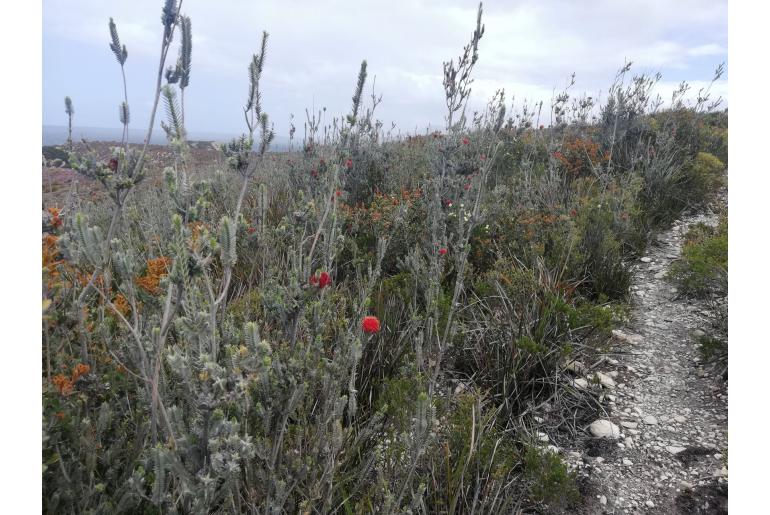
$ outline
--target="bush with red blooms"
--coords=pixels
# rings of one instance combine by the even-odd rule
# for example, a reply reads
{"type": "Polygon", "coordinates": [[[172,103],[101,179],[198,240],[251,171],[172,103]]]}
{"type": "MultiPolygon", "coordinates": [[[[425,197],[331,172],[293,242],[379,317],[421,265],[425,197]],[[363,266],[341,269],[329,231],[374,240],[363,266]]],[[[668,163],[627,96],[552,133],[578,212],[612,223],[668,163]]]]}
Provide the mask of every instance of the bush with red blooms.
{"type": "Polygon", "coordinates": [[[322,289],[331,284],[331,279],[329,273],[324,271],[319,274],[315,274],[311,276],[309,281],[311,285],[316,286],[320,289],[322,289]]]}
{"type": "Polygon", "coordinates": [[[362,328],[365,333],[372,334],[376,333],[380,331],[380,322],[377,317],[373,316],[365,316],[362,321],[362,328]]]}

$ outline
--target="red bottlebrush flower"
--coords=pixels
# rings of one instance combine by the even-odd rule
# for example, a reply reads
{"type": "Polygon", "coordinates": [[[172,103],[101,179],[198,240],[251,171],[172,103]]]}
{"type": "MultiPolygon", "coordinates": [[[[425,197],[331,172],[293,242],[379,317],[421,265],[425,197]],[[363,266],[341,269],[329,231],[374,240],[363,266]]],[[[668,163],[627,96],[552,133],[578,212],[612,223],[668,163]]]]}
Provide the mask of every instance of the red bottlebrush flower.
{"type": "Polygon", "coordinates": [[[319,280],[318,276],[314,274],[310,277],[309,281],[311,285],[316,286],[319,284],[319,280]]]}
{"type": "Polygon", "coordinates": [[[469,138],[465,137],[464,137],[462,141],[463,145],[468,145],[470,142],[469,138]]]}
{"type": "Polygon", "coordinates": [[[486,159],[486,155],[485,154],[481,154],[480,156],[480,160],[483,161],[487,160],[486,159]]]}
{"type": "Polygon", "coordinates": [[[380,331],[380,322],[377,317],[373,316],[365,316],[362,321],[362,329],[365,333],[372,334],[376,333],[380,331]]]}
{"type": "Polygon", "coordinates": [[[118,165],[118,160],[115,158],[111,158],[108,164],[108,166],[113,172],[117,171],[118,165]]]}
{"type": "Polygon", "coordinates": [[[320,273],[320,276],[318,282],[318,287],[322,289],[323,288],[331,284],[331,279],[328,273],[324,271],[320,273]]]}
{"type": "Polygon", "coordinates": [[[447,249],[442,247],[438,250],[438,254],[442,256],[446,255],[448,251],[447,249]]]}
{"type": "Polygon", "coordinates": [[[256,227],[252,226],[250,226],[247,228],[247,232],[250,234],[254,234],[256,231],[256,227]]]}
{"type": "Polygon", "coordinates": [[[351,169],[353,165],[352,159],[348,158],[345,164],[346,168],[351,169]]]}
{"type": "Polygon", "coordinates": [[[576,209],[573,208],[570,212],[570,216],[572,217],[576,217],[577,216],[577,212],[576,209]]]}

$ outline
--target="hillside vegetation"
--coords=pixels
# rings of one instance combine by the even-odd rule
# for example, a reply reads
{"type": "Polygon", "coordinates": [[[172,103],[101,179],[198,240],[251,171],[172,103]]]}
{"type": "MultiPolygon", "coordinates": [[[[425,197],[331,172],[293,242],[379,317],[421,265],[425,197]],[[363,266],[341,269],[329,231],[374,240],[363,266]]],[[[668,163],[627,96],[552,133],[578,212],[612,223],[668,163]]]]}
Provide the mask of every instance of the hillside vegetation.
{"type": "MultiPolygon", "coordinates": [[[[574,436],[599,410],[597,397],[565,380],[565,363],[604,351],[611,329],[625,316],[631,261],[642,254],[651,233],[712,199],[724,179],[728,113],[716,111],[705,90],[689,105],[682,86],[665,109],[650,94],[658,78],[632,74],[630,64],[621,68],[603,103],[565,90],[553,99],[509,114],[502,90],[480,114],[465,111],[483,32],[480,7],[475,30],[459,58],[444,64],[446,129],[397,141],[386,137],[374,113],[380,98],[364,98],[368,64],[361,64],[349,114],[325,129],[311,113],[302,150],[285,156],[268,152],[274,136],[258,83],[270,71],[266,33],[244,84],[246,133],[219,147],[222,169],[196,165],[185,137],[183,97],[191,82],[191,21],[169,0],[163,6],[158,102],[173,158],[160,178],[146,172],[146,147],[121,143],[108,159],[83,149],[58,157],[104,192],[96,201],[71,193],[63,204],[49,206],[43,233],[43,500],[45,513],[510,513],[518,509],[567,509],[580,503],[580,485],[539,433],[534,408],[548,405],[550,430],[574,436]],[[178,63],[166,69],[167,53],[179,41],[178,63]]],[[[719,278],[700,274],[697,262],[711,258],[711,249],[687,254],[696,268],[681,279],[696,289],[719,278]]],[[[127,54],[110,19],[111,47],[122,70],[127,54]]],[[[120,121],[130,124],[128,104],[123,103],[120,121]]]]}

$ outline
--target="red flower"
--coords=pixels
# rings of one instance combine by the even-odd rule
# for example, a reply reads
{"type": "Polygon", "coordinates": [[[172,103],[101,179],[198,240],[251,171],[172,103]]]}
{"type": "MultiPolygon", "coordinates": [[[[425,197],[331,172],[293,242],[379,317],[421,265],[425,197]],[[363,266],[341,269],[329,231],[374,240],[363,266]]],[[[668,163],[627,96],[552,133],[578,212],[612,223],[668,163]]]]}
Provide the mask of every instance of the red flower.
{"type": "Polygon", "coordinates": [[[252,226],[250,226],[247,228],[247,232],[250,234],[252,234],[256,232],[256,227],[252,226]]]}
{"type": "Polygon", "coordinates": [[[577,216],[577,212],[576,209],[572,209],[570,212],[570,216],[572,217],[576,217],[577,216]]]}
{"type": "Polygon", "coordinates": [[[318,280],[318,284],[319,288],[323,288],[331,284],[331,279],[328,273],[324,271],[320,273],[320,276],[318,280]]]}
{"type": "Polygon", "coordinates": [[[314,274],[314,275],[311,276],[309,280],[310,284],[314,286],[317,286],[319,282],[319,280],[318,276],[314,274]]]}
{"type": "Polygon", "coordinates": [[[113,172],[116,171],[117,171],[118,165],[118,160],[115,158],[111,158],[108,164],[108,166],[113,172]]]}
{"type": "Polygon", "coordinates": [[[544,125],[541,124],[539,127],[540,130],[544,129],[544,125]]]}
{"type": "Polygon", "coordinates": [[[464,185],[464,188],[466,191],[470,190],[471,186],[471,183],[470,185],[469,183],[464,185]]]}
{"type": "Polygon", "coordinates": [[[447,254],[448,250],[447,249],[442,247],[438,251],[439,255],[443,256],[447,254]]]}
{"type": "Polygon", "coordinates": [[[485,154],[481,154],[480,156],[480,160],[483,161],[487,160],[486,159],[486,155],[485,154]]]}
{"type": "Polygon", "coordinates": [[[380,331],[380,322],[377,317],[373,316],[365,316],[362,321],[362,328],[365,333],[372,334],[376,333],[380,331]]]}
{"type": "Polygon", "coordinates": [[[465,137],[464,137],[462,141],[463,145],[468,145],[470,142],[469,138],[465,137]]]}
{"type": "Polygon", "coordinates": [[[352,168],[353,164],[352,159],[348,158],[345,165],[348,169],[352,168]]]}
{"type": "Polygon", "coordinates": [[[336,190],[335,195],[338,197],[342,196],[341,195],[341,190],[336,190]]]}

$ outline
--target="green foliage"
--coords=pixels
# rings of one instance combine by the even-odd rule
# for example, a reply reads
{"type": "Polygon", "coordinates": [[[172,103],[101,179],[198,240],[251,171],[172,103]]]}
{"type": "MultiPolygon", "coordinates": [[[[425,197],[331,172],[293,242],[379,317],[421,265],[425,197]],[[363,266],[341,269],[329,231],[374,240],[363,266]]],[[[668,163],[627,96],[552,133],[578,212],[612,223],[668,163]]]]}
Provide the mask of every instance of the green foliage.
{"type": "Polygon", "coordinates": [[[58,160],[62,162],[62,166],[69,166],[69,153],[61,147],[55,146],[42,146],[42,152],[43,156],[48,162],[52,163],[58,160]]]}
{"type": "Polygon", "coordinates": [[[609,298],[617,299],[625,295],[630,285],[631,277],[630,273],[623,261],[624,251],[618,238],[622,236],[622,222],[607,201],[603,203],[590,204],[581,210],[578,220],[579,241],[577,247],[577,258],[572,266],[577,266],[584,270],[588,288],[583,288],[591,295],[595,297],[603,295],[609,298]]]}
{"type": "Polygon", "coordinates": [[[689,193],[692,199],[692,203],[704,203],[712,199],[719,189],[725,185],[725,164],[713,155],[705,152],[699,152],[695,157],[690,165],[686,167],[687,185],[689,193]]]}
{"type": "Polygon", "coordinates": [[[680,260],[672,266],[671,275],[678,284],[682,292],[699,297],[709,297],[713,295],[727,295],[728,247],[728,226],[726,217],[722,217],[716,229],[700,224],[695,226],[688,231],[680,260]]]}
{"type": "Polygon", "coordinates": [[[524,454],[523,463],[525,473],[529,481],[529,492],[535,502],[548,504],[551,508],[564,507],[577,503],[580,499],[580,494],[576,486],[574,473],[569,472],[565,464],[558,455],[549,450],[543,450],[535,446],[529,446],[524,454]]]}
{"type": "Polygon", "coordinates": [[[700,350],[703,356],[708,362],[716,359],[721,359],[726,360],[728,350],[726,340],[714,336],[704,335],[699,338],[697,342],[700,346],[700,350]]]}

